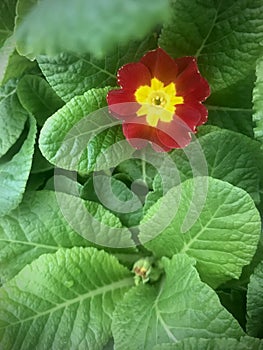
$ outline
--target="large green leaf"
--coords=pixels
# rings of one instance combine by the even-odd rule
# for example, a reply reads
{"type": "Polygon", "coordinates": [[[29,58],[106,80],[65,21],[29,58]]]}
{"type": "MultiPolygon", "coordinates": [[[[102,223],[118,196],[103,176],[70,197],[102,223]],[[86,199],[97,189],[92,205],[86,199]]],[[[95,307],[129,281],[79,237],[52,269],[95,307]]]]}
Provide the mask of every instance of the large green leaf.
{"type": "Polygon", "coordinates": [[[74,3],[69,0],[46,0],[44,1],[38,1],[31,11],[16,28],[16,32],[20,53],[32,57],[39,54],[55,54],[63,51],[81,53],[91,52],[93,55],[101,57],[112,49],[116,43],[124,43],[130,40],[140,39],[150,31],[154,25],[161,23],[168,15],[169,4],[168,0],[164,0],[161,2],[153,2],[150,0],[145,0],[129,2],[124,2],[120,0],[104,1],[106,0],[98,0],[95,2],[91,0],[75,0],[74,3]]]}
{"type": "Polygon", "coordinates": [[[28,117],[28,113],[21,105],[18,99],[16,92],[16,80],[11,80],[5,85],[0,88],[0,157],[4,155],[17,140],[21,134],[24,128],[25,123],[28,117]]]}
{"type": "MultiPolygon", "coordinates": [[[[259,143],[241,134],[227,130],[219,130],[207,134],[201,137],[197,140],[205,157],[207,164],[207,168],[209,176],[226,181],[247,191],[258,204],[259,201],[259,193],[260,171],[259,167],[262,161],[259,157],[262,157],[259,143]]],[[[171,157],[177,166],[181,176],[181,180],[193,177],[193,167],[197,158],[198,161],[200,150],[196,143],[192,142],[185,150],[175,150],[171,153],[171,157]]]]}
{"type": "Polygon", "coordinates": [[[164,344],[155,346],[152,350],[227,350],[263,350],[263,343],[261,340],[246,336],[244,336],[239,340],[231,338],[220,339],[220,338],[211,339],[197,338],[188,338],[181,341],[175,344],[164,344]]]}
{"type": "MultiPolygon", "coordinates": [[[[62,201],[72,209],[74,205],[73,215],[85,225],[86,223],[86,238],[92,239],[94,235],[101,236],[101,241],[106,242],[106,237],[114,233],[114,228],[121,228],[121,224],[118,218],[98,204],[82,200],[76,197],[63,193],[57,194],[52,191],[40,191],[27,194],[19,207],[8,215],[1,218],[0,229],[0,270],[1,280],[5,281],[11,278],[27,264],[31,262],[42,254],[56,252],[60,247],[69,248],[76,246],[90,246],[95,244],[87,240],[75,231],[71,221],[69,215],[62,215],[66,213],[61,211],[60,202],[62,201]],[[82,204],[91,216],[84,218],[79,215],[86,212],[78,212],[82,204]],[[104,231],[100,232],[100,225],[96,223],[95,219],[104,224],[104,231]]],[[[127,240],[130,236],[126,230],[127,240]]]]}
{"type": "Polygon", "coordinates": [[[124,45],[118,45],[111,53],[104,58],[98,59],[89,54],[79,55],[71,53],[63,53],[53,57],[47,56],[41,56],[37,58],[40,67],[47,80],[58,95],[66,101],[66,102],[77,95],[81,95],[89,89],[116,85],[116,75],[117,71],[122,65],[126,63],[138,61],[147,51],[156,47],[156,38],[152,34],[140,41],[136,42],[130,42],[124,45]]]}
{"type": "Polygon", "coordinates": [[[198,59],[198,64],[201,71],[208,80],[213,92],[218,91],[233,84],[246,76],[255,65],[256,60],[262,52],[263,48],[260,44],[263,39],[263,34],[262,30],[263,22],[263,4],[261,0],[242,0],[236,1],[206,0],[177,0],[172,2],[172,18],[169,24],[165,25],[160,40],[160,45],[174,57],[178,57],[188,55],[195,55],[198,59]]]}
{"type": "Polygon", "coordinates": [[[152,350],[154,345],[168,342],[172,343],[191,336],[208,338],[219,337],[228,337],[239,338],[243,333],[237,322],[221,305],[215,292],[202,282],[201,282],[197,272],[193,266],[194,260],[183,254],[179,254],[174,256],[171,260],[164,258],[162,260],[166,275],[160,285],[140,285],[134,288],[125,295],[123,300],[116,308],[114,314],[112,327],[116,350],[152,350]]]}
{"type": "Polygon", "coordinates": [[[256,72],[257,78],[253,92],[253,97],[254,109],[253,120],[255,123],[254,133],[256,138],[263,142],[263,98],[262,100],[263,92],[263,58],[262,58],[258,60],[256,72]]]}
{"type": "Polygon", "coordinates": [[[18,153],[13,156],[10,160],[0,163],[0,216],[4,215],[11,211],[12,209],[16,208],[21,201],[24,193],[32,164],[32,160],[34,151],[34,147],[36,134],[36,123],[34,118],[30,116],[29,118],[30,126],[28,134],[26,139],[23,144],[18,153]]]}
{"type": "Polygon", "coordinates": [[[64,103],[56,94],[49,85],[44,79],[38,76],[32,75],[25,75],[19,82],[17,88],[17,93],[20,101],[23,106],[26,110],[34,115],[38,123],[38,124],[42,126],[48,117],[55,113],[58,109],[62,107],[64,103]]]}
{"type": "Polygon", "coordinates": [[[106,96],[108,88],[92,89],[82,95],[74,98],[47,120],[41,132],[39,141],[40,149],[49,162],[59,167],[70,170],[77,170],[84,174],[94,170],[102,170],[114,167],[131,155],[134,150],[123,137],[120,129],[109,129],[121,123],[109,115],[107,108],[102,109],[106,104],[106,96]],[[106,150],[111,146],[113,146],[107,154],[106,150]]]}
{"type": "Polygon", "coordinates": [[[256,250],[260,235],[261,224],[259,214],[251,198],[244,190],[217,179],[201,177],[197,183],[194,178],[187,180],[180,186],[174,187],[161,199],[149,209],[141,225],[140,238],[142,242],[148,242],[144,245],[158,257],[165,256],[171,257],[176,253],[184,252],[193,257],[197,260],[197,268],[203,280],[214,287],[230,279],[239,277],[243,266],[249,264],[256,250]],[[162,232],[157,237],[153,237],[153,226],[156,232],[162,232]],[[165,222],[167,227],[163,229],[165,222]]]}
{"type": "Polygon", "coordinates": [[[16,12],[15,12],[17,0],[2,0],[0,3],[0,47],[2,46],[4,42],[8,37],[12,35],[13,31],[15,16],[16,12]]]}
{"type": "Polygon", "coordinates": [[[250,283],[248,284],[247,303],[247,331],[249,335],[256,337],[263,338],[263,262],[261,262],[256,268],[250,279],[250,283]]]}
{"type": "Polygon", "coordinates": [[[116,304],[133,283],[133,279],[127,269],[118,263],[117,259],[102,251],[98,251],[93,248],[74,248],[72,249],[60,249],[57,253],[43,255],[31,264],[27,266],[15,277],[4,285],[0,290],[0,345],[2,349],[40,349],[73,350],[88,349],[101,350],[110,337],[110,330],[112,314],[116,304]]]}

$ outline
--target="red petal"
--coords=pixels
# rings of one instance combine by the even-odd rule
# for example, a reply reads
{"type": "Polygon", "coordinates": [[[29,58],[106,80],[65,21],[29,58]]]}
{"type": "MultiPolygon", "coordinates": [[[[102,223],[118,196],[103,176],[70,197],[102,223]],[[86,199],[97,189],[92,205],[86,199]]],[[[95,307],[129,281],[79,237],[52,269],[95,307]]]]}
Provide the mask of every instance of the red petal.
{"type": "Polygon", "coordinates": [[[207,109],[202,103],[194,101],[190,98],[189,97],[188,96],[186,101],[185,99],[185,104],[186,104],[192,108],[198,111],[199,112],[201,117],[197,125],[198,126],[206,122],[207,121],[208,113],[207,109]],[[189,98],[189,100],[188,99],[189,98]]]}
{"type": "Polygon", "coordinates": [[[171,148],[183,148],[187,146],[190,142],[191,141],[191,137],[190,130],[186,124],[182,122],[176,115],[171,123],[159,123],[158,126],[157,135],[161,143],[165,146],[171,148]]]}
{"type": "Polygon", "coordinates": [[[153,149],[158,152],[165,152],[170,151],[171,148],[164,145],[160,141],[156,133],[157,129],[144,124],[128,123],[124,123],[123,126],[123,132],[128,141],[134,148],[139,149],[143,148],[147,146],[148,142],[151,142],[152,144],[153,149]]]}
{"type": "Polygon", "coordinates": [[[142,58],[140,62],[147,66],[151,73],[152,77],[155,77],[164,83],[164,85],[168,85],[170,83],[174,81],[177,75],[178,69],[174,59],[169,56],[163,49],[159,48],[157,49],[149,52],[145,55],[142,58]]]}
{"type": "Polygon", "coordinates": [[[200,105],[197,103],[192,102],[194,103],[185,103],[181,105],[177,105],[175,113],[194,133],[196,129],[196,125],[200,125],[201,115],[200,111],[197,105],[200,105]]]}
{"type": "Polygon", "coordinates": [[[122,117],[134,115],[140,106],[135,100],[134,93],[127,91],[123,89],[118,89],[120,90],[112,90],[108,92],[107,99],[110,111],[119,118],[122,119],[122,117]]]}
{"type": "Polygon", "coordinates": [[[206,80],[202,77],[198,69],[197,63],[195,57],[184,57],[175,60],[178,66],[179,70],[178,75],[176,79],[176,87],[178,96],[187,96],[191,93],[191,97],[197,101],[204,101],[208,97],[210,93],[210,89],[208,84],[206,80]]]}
{"type": "Polygon", "coordinates": [[[124,123],[123,126],[123,132],[125,136],[128,141],[134,148],[139,149],[140,149],[146,146],[151,137],[151,131],[148,126],[140,124],[130,123],[124,123]]]}
{"type": "Polygon", "coordinates": [[[134,92],[139,86],[146,85],[150,85],[151,83],[151,76],[149,71],[147,67],[143,64],[139,62],[140,63],[133,63],[127,64],[120,68],[118,72],[118,82],[121,87],[125,88],[125,90],[130,90],[134,92]]]}

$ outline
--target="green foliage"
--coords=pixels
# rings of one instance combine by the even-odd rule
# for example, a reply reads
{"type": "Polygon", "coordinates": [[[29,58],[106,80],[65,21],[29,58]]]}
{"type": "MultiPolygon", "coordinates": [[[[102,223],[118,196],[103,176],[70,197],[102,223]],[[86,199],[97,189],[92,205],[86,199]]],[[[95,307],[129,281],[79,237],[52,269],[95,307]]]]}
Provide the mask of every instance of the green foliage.
{"type": "Polygon", "coordinates": [[[113,322],[113,333],[116,350],[123,349],[131,350],[135,349],[142,350],[149,350],[153,349],[154,345],[169,342],[173,343],[190,336],[195,336],[208,338],[219,337],[217,336],[239,338],[243,333],[237,322],[220,304],[215,292],[202,282],[201,282],[197,272],[193,266],[195,260],[188,258],[186,255],[180,254],[175,256],[170,260],[163,258],[162,261],[166,275],[161,284],[156,285],[141,285],[134,288],[125,295],[123,300],[117,307],[114,313],[113,322]]]}
{"type": "Polygon", "coordinates": [[[28,5],[26,1],[20,1],[19,8],[20,12],[25,12],[26,16],[21,18],[16,32],[20,53],[29,57],[34,57],[39,54],[56,54],[64,51],[82,53],[90,52],[97,57],[107,53],[113,48],[116,43],[121,43],[136,39],[140,39],[150,30],[156,25],[168,18],[169,4],[168,0],[153,2],[149,0],[126,2],[119,0],[108,1],[104,0],[93,1],[79,0],[75,0],[73,7],[71,0],[47,0],[37,2],[32,8],[31,12],[27,14],[28,5]],[[41,20],[45,17],[45,21],[41,20]]]}
{"type": "Polygon", "coordinates": [[[34,117],[29,117],[29,121],[30,125],[27,137],[23,144],[17,153],[9,159],[9,155],[5,158],[1,158],[0,169],[0,217],[8,213],[13,209],[17,207],[20,202],[21,202],[23,194],[25,190],[31,167],[34,150],[35,139],[36,135],[36,123],[34,117]]]}
{"type": "Polygon", "coordinates": [[[44,75],[51,86],[61,98],[67,102],[73,97],[84,94],[89,89],[116,85],[116,74],[118,69],[124,64],[137,61],[149,50],[156,48],[156,39],[155,35],[149,35],[140,41],[134,41],[121,45],[117,45],[109,54],[102,58],[97,58],[90,54],[84,54],[62,53],[52,57],[43,55],[38,57],[37,60],[44,75]],[[74,72],[73,76],[71,72],[74,72]]]}
{"type": "Polygon", "coordinates": [[[222,339],[218,338],[216,339],[188,338],[183,340],[175,344],[166,344],[158,345],[152,350],[211,350],[209,349],[218,350],[259,350],[263,350],[263,343],[261,340],[253,338],[246,336],[240,338],[240,340],[228,338],[222,339]]]}
{"type": "Polygon", "coordinates": [[[263,5],[261,0],[239,0],[239,2],[214,0],[177,0],[172,2],[172,18],[169,24],[164,25],[161,37],[159,43],[168,53],[175,57],[190,55],[197,57],[199,66],[201,71],[208,80],[213,92],[229,87],[241,79],[245,78],[255,65],[257,58],[263,53],[263,49],[260,44],[263,39],[262,24],[263,26],[263,5]]]}
{"type": "Polygon", "coordinates": [[[50,348],[71,350],[84,349],[90,347],[95,350],[101,349],[110,337],[110,329],[112,314],[116,304],[133,283],[128,270],[117,262],[116,258],[92,248],[74,248],[72,249],[60,249],[56,254],[45,254],[31,264],[27,266],[15,277],[4,285],[0,290],[1,319],[0,324],[0,344],[2,349],[20,349],[39,348],[46,349],[50,348]]]}
{"type": "Polygon", "coordinates": [[[263,105],[262,101],[263,85],[263,60],[262,58],[258,60],[256,72],[257,78],[253,92],[253,98],[254,108],[253,121],[255,122],[255,126],[254,130],[255,136],[258,139],[262,142],[263,140],[263,119],[262,115],[263,105]]]}
{"type": "Polygon", "coordinates": [[[262,261],[263,165],[262,161],[263,119],[262,88],[263,64],[263,4],[261,0],[166,0],[162,1],[82,0],[2,0],[0,6],[0,348],[4,350],[87,350],[135,350],[183,349],[188,350],[263,350],[262,337],[263,282],[262,261]],[[119,85],[117,72],[125,64],[140,61],[141,57],[159,45],[175,58],[187,55],[196,56],[201,73],[207,79],[212,92],[205,104],[209,113],[207,124],[199,127],[189,146],[169,152],[156,152],[149,146],[139,151],[130,146],[123,134],[122,122],[109,113],[106,97],[108,92],[119,85]]]}
{"type": "Polygon", "coordinates": [[[42,78],[34,75],[25,75],[19,82],[17,88],[17,93],[20,101],[24,108],[30,113],[34,115],[39,125],[42,126],[48,117],[56,112],[56,110],[62,107],[64,103],[55,93],[51,88],[49,84],[42,78]]]}
{"type": "Polygon", "coordinates": [[[170,257],[177,253],[186,253],[197,260],[197,268],[203,281],[215,287],[231,278],[239,278],[243,266],[249,263],[256,250],[260,235],[261,224],[259,215],[252,200],[246,192],[225,182],[211,178],[200,178],[199,184],[191,179],[172,189],[154,205],[148,211],[144,219],[140,235],[141,242],[145,242],[146,248],[152,251],[157,257],[166,256],[170,257]],[[161,233],[153,239],[152,225],[155,225],[155,231],[165,222],[169,223],[161,233]],[[201,184],[205,184],[197,192],[196,187],[201,184]],[[207,193],[200,193],[206,190],[207,185],[207,193]],[[205,201],[201,202],[204,195],[205,201]],[[151,225],[146,225],[149,220],[151,225]]]}
{"type": "Polygon", "coordinates": [[[247,330],[249,335],[260,338],[263,338],[263,288],[262,284],[263,274],[263,262],[261,262],[256,268],[253,274],[251,275],[250,282],[248,286],[247,303],[247,330]]]}

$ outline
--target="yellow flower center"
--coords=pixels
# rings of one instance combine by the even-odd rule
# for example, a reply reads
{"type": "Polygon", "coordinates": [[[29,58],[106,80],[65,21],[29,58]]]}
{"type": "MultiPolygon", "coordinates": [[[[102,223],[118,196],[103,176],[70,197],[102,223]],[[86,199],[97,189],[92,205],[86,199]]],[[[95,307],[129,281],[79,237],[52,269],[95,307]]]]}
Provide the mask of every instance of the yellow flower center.
{"type": "Polygon", "coordinates": [[[169,85],[165,86],[161,81],[154,77],[151,81],[151,86],[145,85],[140,87],[136,90],[135,95],[136,100],[141,106],[137,113],[138,117],[146,115],[146,120],[149,125],[153,127],[156,127],[159,121],[166,122],[168,123],[172,121],[176,108],[176,104],[181,104],[185,101],[182,96],[176,96],[176,87],[174,83],[170,83],[169,85]]]}

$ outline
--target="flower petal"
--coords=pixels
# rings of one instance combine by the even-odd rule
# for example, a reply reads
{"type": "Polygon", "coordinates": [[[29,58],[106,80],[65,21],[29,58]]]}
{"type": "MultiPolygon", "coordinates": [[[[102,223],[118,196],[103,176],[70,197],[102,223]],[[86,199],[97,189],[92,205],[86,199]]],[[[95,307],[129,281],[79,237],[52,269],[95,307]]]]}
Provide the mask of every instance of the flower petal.
{"type": "Polygon", "coordinates": [[[163,144],[159,139],[157,135],[157,129],[149,126],[147,125],[138,124],[134,123],[124,123],[123,126],[123,132],[128,141],[134,148],[139,149],[143,148],[147,146],[148,142],[151,142],[151,144],[154,150],[158,152],[166,152],[171,150],[171,148],[164,145],[163,144]]]}
{"type": "Polygon", "coordinates": [[[172,149],[175,148],[183,148],[187,146],[190,142],[191,140],[191,135],[189,127],[179,118],[175,116],[172,122],[170,123],[160,123],[158,124],[157,135],[161,143],[165,146],[172,149]]]}
{"type": "Polygon", "coordinates": [[[149,52],[145,55],[142,58],[140,62],[144,64],[149,70],[151,74],[151,76],[156,78],[163,82],[165,86],[166,85],[171,84],[169,83],[174,82],[177,75],[178,70],[177,65],[174,59],[167,54],[163,49],[159,48],[157,49],[149,52]]]}
{"type": "Polygon", "coordinates": [[[118,77],[118,82],[121,87],[125,88],[125,90],[129,90],[134,92],[138,87],[145,85],[150,85],[151,80],[151,76],[150,72],[147,67],[143,64],[139,62],[137,63],[130,63],[125,65],[120,68],[117,75],[118,77]]]}
{"type": "Polygon", "coordinates": [[[127,91],[123,89],[118,89],[120,90],[112,90],[108,92],[107,99],[110,111],[118,118],[121,119],[126,116],[133,116],[139,108],[140,106],[135,100],[134,93],[127,91]]]}
{"type": "Polygon", "coordinates": [[[210,93],[210,89],[208,84],[206,80],[202,77],[198,69],[197,63],[195,57],[182,57],[184,58],[175,59],[179,69],[177,78],[176,79],[176,83],[177,95],[183,96],[183,97],[187,96],[191,93],[191,97],[197,101],[204,101],[208,97],[210,93]]]}
{"type": "Polygon", "coordinates": [[[178,105],[177,104],[175,113],[194,133],[196,130],[196,126],[200,125],[200,121],[202,117],[202,116],[198,107],[198,103],[194,104],[195,103],[183,103],[185,104],[178,105]]]}
{"type": "Polygon", "coordinates": [[[188,99],[188,96],[187,99],[185,102],[186,105],[198,111],[199,111],[201,117],[197,125],[198,126],[204,124],[207,120],[208,115],[208,111],[206,107],[200,102],[193,101],[192,99],[188,99]]]}

